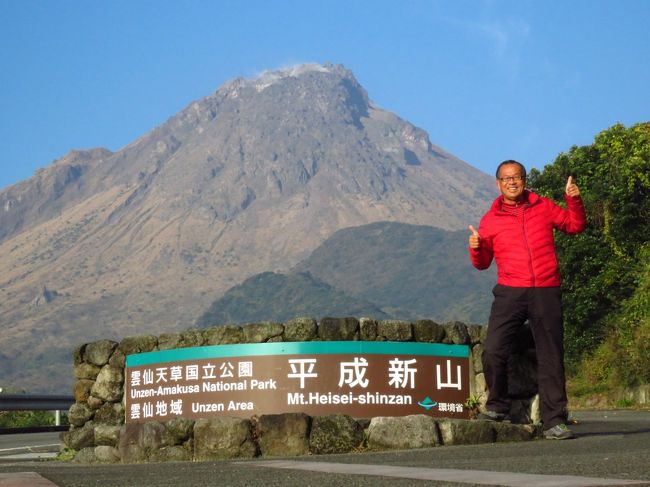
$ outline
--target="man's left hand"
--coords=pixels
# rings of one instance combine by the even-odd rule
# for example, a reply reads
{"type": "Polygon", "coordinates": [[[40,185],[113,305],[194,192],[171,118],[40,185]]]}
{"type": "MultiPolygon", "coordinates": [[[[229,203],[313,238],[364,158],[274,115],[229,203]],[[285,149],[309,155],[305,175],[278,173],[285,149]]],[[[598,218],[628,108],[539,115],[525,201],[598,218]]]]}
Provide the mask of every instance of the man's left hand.
{"type": "Polygon", "coordinates": [[[566,186],[565,191],[568,196],[575,197],[580,195],[580,191],[578,187],[573,181],[573,180],[572,176],[569,176],[568,179],[566,186]]]}

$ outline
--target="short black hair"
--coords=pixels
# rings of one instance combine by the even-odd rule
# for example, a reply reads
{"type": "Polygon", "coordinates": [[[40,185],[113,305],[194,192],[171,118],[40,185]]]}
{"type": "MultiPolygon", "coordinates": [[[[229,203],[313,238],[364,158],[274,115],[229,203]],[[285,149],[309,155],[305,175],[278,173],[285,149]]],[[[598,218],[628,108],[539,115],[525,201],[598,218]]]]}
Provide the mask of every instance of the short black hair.
{"type": "Polygon", "coordinates": [[[517,161],[513,160],[505,160],[499,164],[496,170],[496,177],[498,180],[500,170],[504,165],[508,165],[512,164],[517,165],[519,166],[522,172],[523,179],[526,179],[526,169],[523,164],[517,161]]]}

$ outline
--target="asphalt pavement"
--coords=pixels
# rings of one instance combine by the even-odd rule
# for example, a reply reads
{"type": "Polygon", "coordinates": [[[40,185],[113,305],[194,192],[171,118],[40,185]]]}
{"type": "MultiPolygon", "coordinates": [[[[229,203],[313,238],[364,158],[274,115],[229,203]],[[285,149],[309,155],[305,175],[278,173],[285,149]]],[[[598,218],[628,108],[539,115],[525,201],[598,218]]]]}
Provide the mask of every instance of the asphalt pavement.
{"type": "Polygon", "coordinates": [[[104,486],[253,486],[408,486],[418,485],[447,486],[499,485],[552,486],[650,485],[650,411],[619,410],[615,411],[581,411],[574,414],[579,423],[571,427],[577,434],[577,439],[564,441],[540,440],[529,442],[436,447],[427,449],[279,458],[262,458],[230,461],[116,465],[80,465],[43,458],[26,458],[13,449],[10,455],[2,452],[5,446],[0,440],[0,487],[48,486],[71,487],[104,486]],[[37,484],[35,474],[45,483],[37,484]],[[17,476],[21,473],[25,477],[22,482],[17,476]]]}

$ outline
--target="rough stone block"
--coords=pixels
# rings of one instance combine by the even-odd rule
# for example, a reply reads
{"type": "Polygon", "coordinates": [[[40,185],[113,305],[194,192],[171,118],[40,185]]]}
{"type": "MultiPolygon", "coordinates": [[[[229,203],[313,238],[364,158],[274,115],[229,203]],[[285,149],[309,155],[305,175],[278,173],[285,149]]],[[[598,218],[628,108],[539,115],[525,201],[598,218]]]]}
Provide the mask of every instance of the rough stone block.
{"type": "Polygon", "coordinates": [[[100,446],[108,446],[117,447],[119,443],[120,432],[121,428],[119,425],[95,424],[94,429],[94,444],[100,446]]]}
{"type": "Polygon", "coordinates": [[[455,321],[456,322],[445,323],[444,327],[446,335],[443,341],[444,343],[457,344],[470,344],[470,337],[467,329],[467,325],[461,322],[455,321]]]}
{"type": "Polygon", "coordinates": [[[148,452],[154,451],[166,446],[173,446],[175,443],[175,439],[169,432],[165,426],[161,423],[152,421],[144,424],[139,441],[141,446],[148,452]]]}
{"type": "Polygon", "coordinates": [[[480,373],[475,375],[474,380],[474,388],[472,393],[476,395],[485,402],[487,398],[488,393],[486,381],[484,373],[480,373]]]}
{"type": "Polygon", "coordinates": [[[177,445],[165,447],[150,453],[149,460],[155,462],[184,462],[192,460],[192,452],[184,446],[177,445]]]}
{"type": "Polygon", "coordinates": [[[320,320],[319,328],[318,330],[320,338],[325,341],[347,341],[358,340],[359,330],[359,323],[357,319],[352,317],[338,318],[325,317],[320,320]]]}
{"type": "Polygon", "coordinates": [[[416,342],[438,343],[442,343],[445,337],[445,330],[443,326],[431,320],[419,320],[414,323],[413,328],[414,336],[416,342]]]}
{"type": "Polygon", "coordinates": [[[365,341],[375,341],[377,338],[377,331],[378,325],[377,321],[371,318],[363,317],[359,319],[360,340],[365,341]]]}
{"type": "Polygon", "coordinates": [[[152,454],[162,448],[170,446],[174,446],[175,440],[168,432],[164,425],[158,422],[148,422],[143,424],[135,424],[131,423],[123,425],[120,431],[118,447],[119,453],[123,462],[128,463],[138,462],[148,460],[152,454]]]}
{"type": "Polygon", "coordinates": [[[263,343],[274,337],[280,336],[284,331],[284,327],[281,323],[271,322],[260,323],[250,324],[243,326],[243,343],[263,343]]]}
{"type": "Polygon", "coordinates": [[[90,343],[86,346],[84,354],[85,362],[101,367],[107,364],[113,352],[117,346],[117,342],[109,340],[101,340],[96,342],[90,343]]]}
{"type": "Polygon", "coordinates": [[[530,441],[536,437],[536,428],[532,425],[524,425],[508,423],[494,423],[493,425],[496,435],[496,442],[530,441]]]}
{"type": "Polygon", "coordinates": [[[138,424],[130,423],[122,426],[120,430],[118,449],[119,455],[123,463],[135,463],[147,460],[147,452],[141,447],[141,437],[143,434],[144,424],[138,424]]]}
{"type": "Polygon", "coordinates": [[[397,320],[382,320],[378,322],[377,335],[383,337],[388,341],[400,341],[400,342],[413,340],[413,331],[411,323],[409,322],[397,320]]]}
{"type": "Polygon", "coordinates": [[[101,399],[90,395],[87,399],[87,403],[89,407],[93,410],[97,410],[101,408],[104,404],[104,401],[101,399]]]}
{"type": "Polygon", "coordinates": [[[411,415],[403,417],[376,417],[371,420],[368,429],[368,446],[373,449],[407,449],[433,447],[440,444],[440,439],[438,430],[434,419],[425,415],[411,415]]]}
{"type": "Polygon", "coordinates": [[[124,369],[126,362],[126,358],[125,354],[121,351],[119,350],[115,350],[109,361],[109,365],[114,368],[124,369]]]}
{"type": "Polygon", "coordinates": [[[248,458],[255,457],[257,450],[256,446],[252,441],[250,420],[230,417],[218,417],[220,418],[200,419],[194,424],[194,459],[198,461],[235,458],[241,457],[248,458]]]}
{"type": "Polygon", "coordinates": [[[71,406],[69,410],[68,417],[70,424],[77,427],[81,427],[87,422],[95,415],[95,411],[89,408],[86,404],[77,402],[71,406]]]}
{"type": "Polygon", "coordinates": [[[128,355],[152,351],[156,349],[158,343],[156,336],[146,335],[141,335],[137,336],[125,337],[118,345],[117,350],[121,352],[126,356],[128,355]]]}
{"type": "Polygon", "coordinates": [[[175,418],[164,423],[168,433],[174,440],[174,444],[180,444],[185,442],[192,437],[195,420],[184,418],[175,418]]]}
{"type": "Polygon", "coordinates": [[[76,402],[87,402],[90,396],[90,393],[95,381],[86,379],[82,379],[76,381],[73,387],[73,394],[76,402]]]}
{"type": "Polygon", "coordinates": [[[82,344],[76,347],[75,347],[72,353],[73,363],[74,367],[84,362],[84,354],[85,348],[87,344],[82,344]]]}
{"type": "Polygon", "coordinates": [[[158,350],[168,350],[180,348],[184,347],[183,337],[181,333],[164,333],[159,336],[158,341],[158,350]]]}
{"type": "Polygon", "coordinates": [[[473,346],[478,343],[484,343],[487,333],[487,326],[481,325],[477,325],[467,325],[467,330],[470,338],[470,342],[473,346]]]}
{"type": "Polygon", "coordinates": [[[477,343],[472,347],[471,352],[471,357],[473,369],[474,373],[478,374],[483,372],[482,356],[483,352],[483,346],[481,343],[477,343]]]}
{"type": "Polygon", "coordinates": [[[530,409],[530,419],[533,424],[541,424],[541,417],[540,398],[537,393],[531,400],[530,409]]]}
{"type": "Polygon", "coordinates": [[[74,367],[74,375],[76,379],[84,380],[82,379],[91,380],[95,380],[97,376],[101,369],[101,367],[91,364],[84,362],[74,367]]]}
{"type": "Polygon", "coordinates": [[[229,325],[225,325],[206,329],[203,332],[204,338],[207,345],[238,344],[243,342],[243,332],[241,326],[229,325]]]}
{"type": "Polygon", "coordinates": [[[476,420],[464,420],[444,419],[437,421],[442,443],[444,445],[477,444],[494,442],[496,438],[493,422],[476,420]]]}
{"type": "Polygon", "coordinates": [[[85,447],[78,451],[72,461],[76,463],[88,464],[96,462],[95,449],[94,447],[85,447]]]}
{"type": "Polygon", "coordinates": [[[288,321],[284,326],[284,341],[295,342],[310,341],[317,337],[318,329],[317,323],[315,319],[310,317],[298,317],[288,321]]]}
{"type": "Polygon", "coordinates": [[[96,423],[102,423],[112,425],[120,425],[124,423],[125,413],[124,408],[121,403],[104,403],[97,411],[94,418],[96,423]]]}
{"type": "Polygon", "coordinates": [[[205,338],[201,330],[193,329],[182,332],[183,347],[192,347],[201,346],[205,345],[205,338]]]}
{"type": "Polygon", "coordinates": [[[104,401],[115,402],[122,400],[123,392],[124,376],[123,369],[114,368],[109,365],[105,365],[101,370],[91,390],[91,394],[94,396],[104,400],[104,401]]]}
{"type": "Polygon", "coordinates": [[[119,453],[118,449],[113,446],[103,445],[95,447],[94,452],[95,462],[100,463],[119,463],[121,459],[119,453]]]}
{"type": "Polygon", "coordinates": [[[309,434],[311,418],[305,414],[301,413],[287,413],[285,414],[262,415],[257,422],[255,429],[261,453],[264,456],[291,456],[304,455],[309,453],[309,434]]]}
{"type": "Polygon", "coordinates": [[[362,446],[364,439],[363,427],[350,416],[339,414],[334,415],[318,416],[312,418],[312,426],[309,440],[311,453],[319,454],[346,453],[362,446]]]}
{"type": "Polygon", "coordinates": [[[94,447],[94,426],[91,421],[82,427],[69,430],[60,434],[61,441],[69,448],[76,450],[81,450],[84,448],[94,447]]]}

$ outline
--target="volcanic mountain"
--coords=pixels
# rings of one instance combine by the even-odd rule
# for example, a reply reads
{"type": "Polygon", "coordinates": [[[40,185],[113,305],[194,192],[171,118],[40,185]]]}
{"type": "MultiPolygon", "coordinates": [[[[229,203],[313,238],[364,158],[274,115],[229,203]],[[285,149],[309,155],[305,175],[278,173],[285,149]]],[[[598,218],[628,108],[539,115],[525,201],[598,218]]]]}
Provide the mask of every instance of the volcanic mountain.
{"type": "Polygon", "coordinates": [[[71,383],[70,352],[75,345],[100,338],[119,339],[127,335],[172,331],[190,327],[206,308],[228,289],[261,272],[282,272],[302,261],[326,239],[340,229],[381,221],[401,222],[456,231],[478,221],[494,194],[492,179],[429,141],[427,133],[372,103],[351,72],[342,66],[313,64],[265,73],[253,79],[236,79],[223,85],[213,94],[193,103],[158,127],[115,153],[106,149],[74,150],[24,181],[0,191],[0,366],[3,383],[28,390],[58,390],[71,383]]]}

